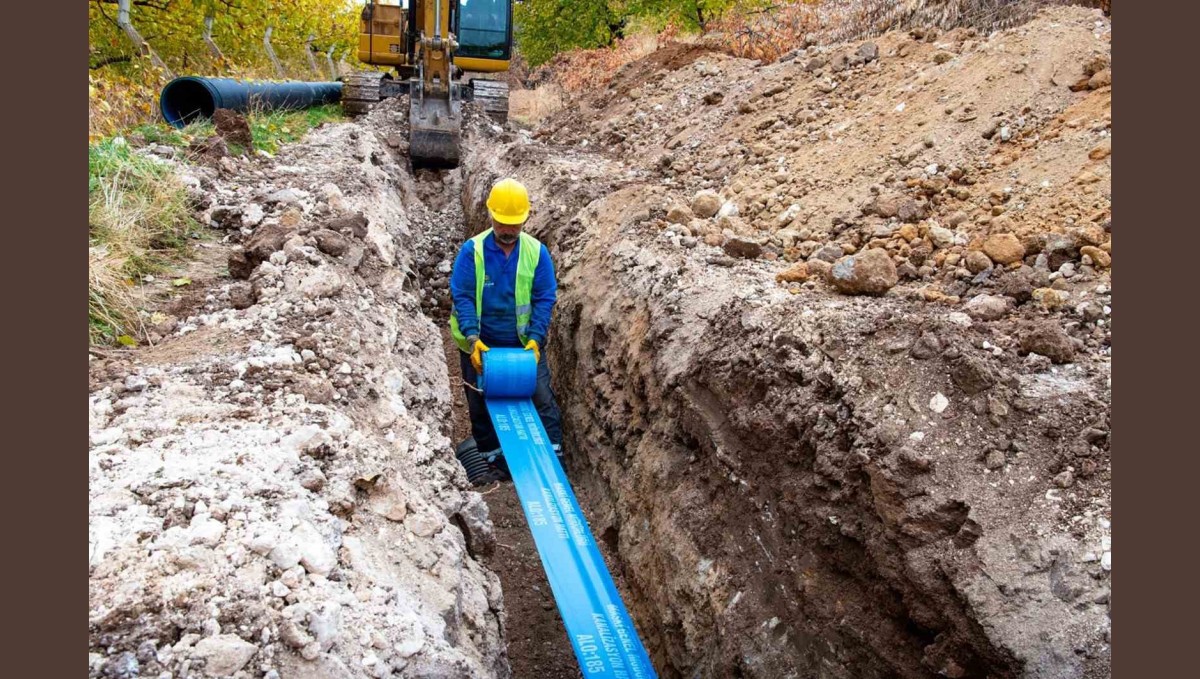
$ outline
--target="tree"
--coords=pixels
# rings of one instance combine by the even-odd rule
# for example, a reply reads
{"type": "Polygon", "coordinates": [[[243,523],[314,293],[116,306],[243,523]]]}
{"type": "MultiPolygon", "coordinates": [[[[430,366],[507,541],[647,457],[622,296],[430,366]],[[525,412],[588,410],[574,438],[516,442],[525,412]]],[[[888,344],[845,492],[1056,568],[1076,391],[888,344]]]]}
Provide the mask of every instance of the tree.
{"type": "Polygon", "coordinates": [[[586,49],[610,45],[613,39],[612,27],[617,16],[610,8],[608,0],[523,0],[514,7],[514,16],[516,40],[522,53],[532,66],[540,65],[560,51],[578,48],[586,49]]]}
{"type": "Polygon", "coordinates": [[[660,23],[672,23],[687,31],[703,31],[707,29],[708,23],[736,5],[740,4],[745,5],[751,3],[735,0],[626,0],[622,10],[625,15],[656,19],[660,23]]]}
{"type": "Polygon", "coordinates": [[[631,22],[638,21],[660,28],[670,23],[688,32],[703,32],[711,21],[735,6],[765,6],[769,0],[518,0],[514,10],[516,34],[519,49],[531,66],[537,66],[562,51],[610,46],[616,38],[621,38],[631,22]]]}
{"type": "Polygon", "coordinates": [[[282,61],[294,74],[311,73],[307,54],[309,34],[315,35],[312,44],[327,50],[340,50],[357,43],[359,8],[343,0],[292,0],[282,3],[271,0],[89,0],[89,23],[90,67],[101,72],[106,68],[130,70],[141,59],[118,22],[118,3],[130,2],[129,17],[138,34],[171,69],[185,73],[220,74],[231,68],[233,74],[270,73],[270,63],[263,47],[263,37],[268,25],[275,25],[271,40],[282,61]],[[224,60],[217,58],[218,52],[223,54],[224,60]]]}

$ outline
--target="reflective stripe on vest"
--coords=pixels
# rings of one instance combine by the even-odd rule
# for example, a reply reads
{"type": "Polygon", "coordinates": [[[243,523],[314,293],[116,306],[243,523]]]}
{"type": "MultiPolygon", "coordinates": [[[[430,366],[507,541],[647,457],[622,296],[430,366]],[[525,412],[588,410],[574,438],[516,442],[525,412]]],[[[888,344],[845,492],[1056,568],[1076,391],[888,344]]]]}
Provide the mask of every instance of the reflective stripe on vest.
{"type": "MultiPolygon", "coordinates": [[[[532,311],[531,296],[533,281],[540,257],[541,243],[534,237],[522,231],[520,235],[520,244],[514,293],[517,333],[522,345],[528,342],[527,333],[532,311]]],[[[493,232],[491,228],[472,238],[474,254],[476,285],[476,302],[475,306],[477,317],[482,324],[481,315],[484,280],[486,276],[484,254],[484,239],[493,232]]],[[[469,354],[472,350],[459,328],[456,313],[452,305],[450,324],[452,337],[461,350],[469,354]]]]}

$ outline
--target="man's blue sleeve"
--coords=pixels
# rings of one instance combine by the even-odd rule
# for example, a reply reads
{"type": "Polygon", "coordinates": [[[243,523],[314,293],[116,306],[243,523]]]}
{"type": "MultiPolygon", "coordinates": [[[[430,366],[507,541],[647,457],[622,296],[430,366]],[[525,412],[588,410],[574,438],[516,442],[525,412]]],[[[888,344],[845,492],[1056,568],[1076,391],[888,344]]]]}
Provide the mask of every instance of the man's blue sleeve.
{"type": "Polygon", "coordinates": [[[537,341],[540,346],[545,344],[545,339],[548,333],[552,309],[556,302],[557,285],[554,267],[549,251],[543,243],[537,267],[535,271],[531,295],[531,317],[528,338],[537,341]]]}
{"type": "Polygon", "coordinates": [[[480,325],[476,310],[476,283],[473,241],[467,241],[460,250],[453,265],[450,283],[452,299],[460,330],[464,336],[479,335],[480,331],[480,325]]]}

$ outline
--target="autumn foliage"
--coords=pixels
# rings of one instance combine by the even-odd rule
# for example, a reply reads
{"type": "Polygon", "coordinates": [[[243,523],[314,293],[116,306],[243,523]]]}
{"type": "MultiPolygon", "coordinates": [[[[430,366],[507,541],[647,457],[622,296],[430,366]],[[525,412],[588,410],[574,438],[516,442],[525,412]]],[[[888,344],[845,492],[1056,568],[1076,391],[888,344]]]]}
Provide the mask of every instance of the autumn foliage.
{"type": "Polygon", "coordinates": [[[341,0],[291,0],[285,3],[262,0],[130,0],[130,19],[133,26],[170,72],[155,67],[118,24],[118,0],[89,0],[89,135],[93,140],[157,118],[157,93],[172,75],[204,75],[249,78],[328,80],[335,76],[329,69],[329,60],[338,61],[357,42],[359,4],[341,0]],[[272,26],[271,44],[281,67],[277,70],[264,48],[264,33],[272,26]],[[211,22],[210,42],[205,39],[206,16],[211,22]]]}
{"type": "Polygon", "coordinates": [[[817,2],[808,1],[794,3],[768,9],[735,7],[715,21],[710,26],[712,41],[715,45],[734,56],[772,62],[789,52],[803,46],[805,39],[819,29],[821,20],[816,9],[817,2]]]}
{"type": "Polygon", "coordinates": [[[578,49],[560,53],[542,68],[544,73],[553,74],[553,80],[566,91],[572,93],[603,86],[612,78],[620,67],[654,51],[659,44],[677,35],[677,30],[672,27],[659,34],[639,34],[617,40],[611,48],[586,50],[578,49]]]}

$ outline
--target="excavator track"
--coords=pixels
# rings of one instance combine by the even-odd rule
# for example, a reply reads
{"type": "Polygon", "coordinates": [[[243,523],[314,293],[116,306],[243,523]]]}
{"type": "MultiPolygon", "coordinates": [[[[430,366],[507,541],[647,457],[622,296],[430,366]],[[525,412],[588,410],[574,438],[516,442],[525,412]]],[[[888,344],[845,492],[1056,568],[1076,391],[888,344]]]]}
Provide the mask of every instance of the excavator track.
{"type": "Polygon", "coordinates": [[[367,113],[372,105],[381,99],[380,89],[383,73],[371,71],[357,71],[347,75],[344,79],[341,99],[344,112],[351,115],[361,115],[367,113]]]}
{"type": "Polygon", "coordinates": [[[481,105],[487,114],[496,121],[502,123],[506,121],[508,116],[508,87],[507,82],[475,78],[470,81],[473,100],[481,105]]]}
{"type": "MultiPolygon", "coordinates": [[[[461,138],[461,115],[457,100],[444,100],[415,96],[410,101],[410,135],[409,158],[413,167],[445,168],[458,166],[461,138]]],[[[343,110],[350,116],[365,115],[375,103],[387,98],[411,92],[420,92],[421,86],[417,80],[394,80],[379,72],[359,71],[347,76],[343,82],[342,99],[343,110]]],[[[489,117],[500,124],[508,120],[508,84],[502,81],[474,78],[463,89],[464,98],[479,103],[489,117]]]]}
{"type": "Polygon", "coordinates": [[[341,99],[344,112],[349,115],[361,115],[367,113],[373,104],[388,98],[399,96],[408,92],[408,82],[395,79],[384,72],[358,71],[344,77],[341,99]]]}

